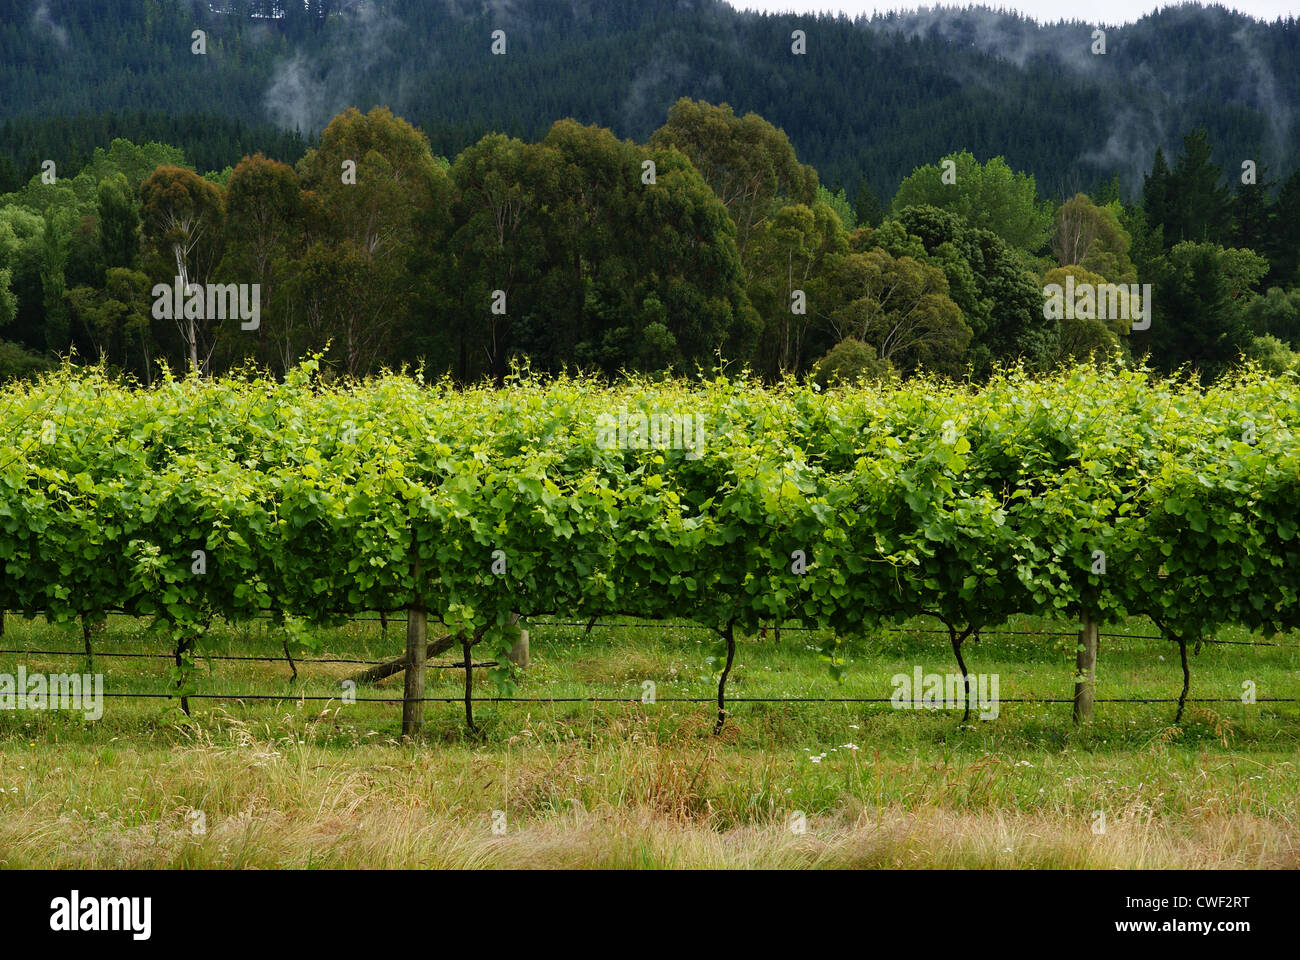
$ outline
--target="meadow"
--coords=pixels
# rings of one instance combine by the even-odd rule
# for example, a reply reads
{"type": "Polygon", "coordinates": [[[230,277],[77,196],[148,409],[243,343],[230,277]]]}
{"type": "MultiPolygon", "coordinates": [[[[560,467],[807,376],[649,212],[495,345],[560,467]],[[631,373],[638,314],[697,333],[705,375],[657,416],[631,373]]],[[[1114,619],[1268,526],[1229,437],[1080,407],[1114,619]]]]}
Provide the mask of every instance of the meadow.
{"type": "MultiPolygon", "coordinates": [[[[1181,724],[1172,724],[1181,680],[1176,647],[1139,619],[1102,626],[1095,720],[1077,727],[1070,718],[1076,638],[1044,635],[1078,626],[1020,616],[966,646],[968,669],[1000,676],[1000,715],[962,724],[960,710],[902,710],[885,703],[747,702],[742,698],[889,698],[897,674],[955,672],[947,636],[924,618],[845,643],[843,680],[830,677],[818,638],[797,629],[740,638],[728,683],[729,715],[720,735],[712,735],[717,662],[709,632],[681,621],[623,628],[541,618],[530,624],[531,664],[518,673],[517,698],[622,698],[622,702],[491,702],[498,688],[476,669],[475,735],[466,730],[461,702],[464,674],[449,653],[427,672],[427,708],[425,729],[415,741],[400,737],[400,702],[367,703],[365,697],[402,697],[402,675],[358,688],[356,704],[336,699],[358,664],[307,662],[316,659],[382,660],[403,652],[403,624],[367,620],[312,632],[317,651],[295,650],[297,681],[284,657],[284,632],[267,622],[216,624],[204,640],[205,656],[265,656],[262,660],[197,660],[196,694],[271,696],[279,699],[192,699],[188,718],[173,699],[107,699],[98,722],[70,712],[0,711],[0,867],[470,867],[1191,868],[1300,866],[1300,729],[1297,704],[1267,701],[1300,696],[1300,636],[1261,637],[1228,627],[1192,656],[1192,696],[1181,724]],[[1255,681],[1259,703],[1240,702],[1245,680],[1255,681]],[[640,703],[647,679],[655,683],[656,703],[640,703]]],[[[170,692],[170,649],[139,619],[113,616],[94,638],[95,667],[107,692],[170,692]]],[[[81,629],[9,615],[0,648],[81,651],[81,629]]],[[[84,657],[4,653],[0,672],[85,670],[84,657]]]]}

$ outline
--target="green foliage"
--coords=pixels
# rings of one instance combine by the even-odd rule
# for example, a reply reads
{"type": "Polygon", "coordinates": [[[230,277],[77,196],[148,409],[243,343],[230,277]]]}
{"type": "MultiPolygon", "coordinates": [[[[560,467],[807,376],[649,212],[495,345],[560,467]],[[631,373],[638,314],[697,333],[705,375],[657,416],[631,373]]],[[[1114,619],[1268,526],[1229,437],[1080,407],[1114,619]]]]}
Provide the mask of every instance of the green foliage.
{"type": "Polygon", "coordinates": [[[974,332],[969,360],[977,377],[986,376],[996,360],[1020,359],[1035,370],[1045,367],[1057,353],[1056,328],[1043,318],[1043,296],[1036,269],[1026,255],[1010,247],[991,231],[973,228],[954,213],[931,206],[904,207],[876,234],[865,234],[861,243],[878,242],[896,256],[916,256],[941,268],[948,282],[948,295],[960,308],[963,321],[974,332]],[[885,230],[894,222],[896,229],[885,230]]]}
{"type": "Polygon", "coordinates": [[[1169,372],[1185,364],[1194,365],[1207,383],[1237,359],[1250,344],[1251,334],[1244,314],[1250,288],[1268,271],[1267,262],[1250,250],[1224,249],[1214,243],[1179,243],[1155,262],[1152,317],[1150,330],[1132,334],[1135,353],[1147,349],[1156,367],[1169,372]]]}
{"type": "Polygon", "coordinates": [[[1245,305],[1245,319],[1250,330],[1257,335],[1270,335],[1288,343],[1294,349],[1300,349],[1300,288],[1287,291],[1274,287],[1267,290],[1265,294],[1251,298],[1245,305]]]}
{"type": "Polygon", "coordinates": [[[1300,356],[1291,346],[1276,337],[1267,334],[1252,338],[1245,351],[1245,356],[1258,365],[1260,369],[1271,375],[1280,375],[1290,371],[1300,371],[1300,356]]]}
{"type": "Polygon", "coordinates": [[[1137,273],[1129,257],[1133,239],[1120,223],[1123,208],[1116,202],[1106,206],[1097,206],[1085,194],[1077,194],[1057,210],[1051,241],[1052,253],[1059,266],[1079,265],[1113,283],[1131,284],[1137,281],[1137,273]]]}
{"type": "Polygon", "coordinates": [[[53,365],[49,360],[34,352],[25,349],[19,345],[0,339],[0,382],[5,382],[13,379],[28,378],[53,369],[53,365]]]}
{"type": "Polygon", "coordinates": [[[844,636],[929,613],[959,632],[996,625],[1015,613],[1059,617],[1087,608],[1099,618],[1150,614],[1180,638],[1229,622],[1267,631],[1300,626],[1300,597],[1293,573],[1300,556],[1294,505],[1300,497],[1300,447],[1290,426],[1300,414],[1300,381],[1247,370],[1204,391],[1185,381],[1150,380],[1144,374],[1078,366],[1042,380],[1004,373],[980,391],[918,378],[902,389],[763,387],[746,380],[602,383],[562,378],[463,391],[394,376],[355,385],[327,385],[313,359],[279,384],[259,379],[163,380],[150,390],[130,390],[92,371],[11,384],[0,395],[5,452],[0,461],[0,605],[64,620],[114,609],[153,618],[194,657],[213,615],[238,621],[271,610],[305,630],[358,611],[424,606],[451,631],[494,646],[507,644],[512,615],[559,611],[575,616],[686,617],[721,631],[787,619],[844,636]],[[602,443],[601,419],[622,410],[699,416],[706,438],[694,447],[602,443]]]}
{"type": "Polygon", "coordinates": [[[1034,176],[1021,172],[1013,172],[1002,157],[993,157],[983,166],[968,150],[946,156],[938,164],[922,166],[902,181],[893,200],[892,211],[896,215],[906,207],[927,205],[950,211],[974,227],[991,231],[1012,247],[1035,253],[1046,241],[1051,229],[1051,211],[1038,199],[1034,176]]]}
{"type": "Polygon", "coordinates": [[[786,133],[753,112],[738,118],[728,104],[714,105],[682,97],[669,111],[666,123],[653,134],[649,143],[656,147],[673,147],[681,151],[692,163],[724,205],[736,226],[738,248],[743,261],[751,234],[786,201],[808,204],[816,198],[818,179],[815,170],[799,163],[786,133]]]}
{"type": "Polygon", "coordinates": [[[823,387],[838,383],[852,384],[860,380],[886,381],[897,377],[889,360],[881,359],[873,346],[854,338],[846,338],[830,349],[814,366],[813,379],[823,387]]]}
{"type": "MultiPolygon", "coordinates": [[[[809,373],[813,361],[848,336],[868,342],[904,376],[922,369],[982,381],[1003,361],[1042,371],[1062,360],[1115,353],[1116,342],[1091,321],[1044,320],[1040,277],[1056,262],[1118,283],[1161,282],[1171,305],[1163,333],[1150,333],[1142,345],[1165,370],[1190,362],[1212,375],[1248,345],[1244,330],[1271,333],[1280,300],[1252,298],[1262,262],[1253,249],[1227,249],[1218,259],[1225,293],[1202,300],[1165,241],[1166,223],[1119,201],[1117,180],[1104,186],[1105,205],[1077,193],[1052,217],[1052,257],[1030,254],[1001,238],[1045,216],[1029,181],[998,160],[980,166],[968,152],[954,156],[959,181],[935,199],[961,210],[895,204],[891,220],[880,223],[870,186],[859,182],[860,220],[845,191],[822,188],[782,130],[756,115],[682,98],[647,146],[618,139],[611,131],[564,119],[535,143],[491,133],[449,162],[435,156],[422,133],[384,108],[343,111],[295,168],[257,153],[215,177],[199,178],[174,146],[117,140],[53,184],[34,177],[0,207],[0,270],[8,270],[8,295],[0,294],[6,337],[31,352],[99,359],[150,384],[158,360],[213,372],[250,363],[283,373],[311,349],[332,369],[356,376],[414,364],[465,383],[486,376],[500,385],[514,364],[536,371],[687,371],[735,361],[771,378],[809,373]],[[262,321],[253,335],[205,318],[155,319],[123,273],[171,284],[179,272],[187,282],[258,285],[262,321]]],[[[1284,215],[1298,195],[1293,176],[1272,205],[1257,190],[1235,208],[1234,230],[1262,228],[1270,279],[1293,263],[1284,215]]],[[[1157,164],[1147,199],[1157,218],[1168,215],[1174,172],[1157,164]]],[[[1179,167],[1192,180],[1209,181],[1208,159],[1179,167]]],[[[909,180],[919,191],[938,168],[924,168],[909,180]]]]}
{"type": "Polygon", "coordinates": [[[857,225],[858,220],[856,207],[848,198],[843,187],[833,193],[823,185],[819,184],[816,193],[816,202],[825,204],[833,210],[838,218],[843,229],[847,231],[853,230],[857,225]]]}

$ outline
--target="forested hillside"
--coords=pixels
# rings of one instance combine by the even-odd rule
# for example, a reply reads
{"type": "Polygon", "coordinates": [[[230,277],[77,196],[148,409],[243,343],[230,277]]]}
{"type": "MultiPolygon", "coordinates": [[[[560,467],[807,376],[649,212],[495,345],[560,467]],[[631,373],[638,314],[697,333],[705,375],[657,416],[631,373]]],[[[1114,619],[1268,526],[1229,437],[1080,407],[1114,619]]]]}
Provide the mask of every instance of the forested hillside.
{"type": "Polygon", "coordinates": [[[669,106],[683,95],[758,113],[786,131],[804,161],[853,196],[861,182],[885,198],[914,167],[964,147],[982,159],[997,155],[1034,175],[1043,194],[1063,198],[1120,173],[1125,190],[1134,192],[1156,146],[1172,152],[1187,129],[1205,127],[1222,163],[1258,156],[1279,177],[1290,173],[1298,151],[1292,106],[1300,100],[1300,32],[1294,22],[1267,24],[1218,8],[1177,8],[1107,32],[1105,55],[1093,54],[1092,24],[1041,26],[1009,14],[978,10],[860,20],[743,14],[716,0],[491,0],[314,0],[305,6],[274,0],[9,0],[0,11],[0,119],[28,122],[0,128],[0,192],[29,177],[43,157],[82,158],[106,143],[104,115],[222,116],[249,125],[246,129],[123,118],[109,121],[112,136],[173,142],[202,167],[219,169],[256,149],[290,160],[268,125],[312,136],[345,107],[384,105],[426,131],[436,153],[452,156],[491,130],[536,140],[564,116],[610,128],[619,137],[643,139],[661,123],[669,106]],[[190,52],[194,29],[207,31],[207,54],[190,52]],[[506,54],[491,55],[491,32],[505,30],[506,54]],[[794,29],[806,31],[806,54],[791,53],[794,29]]]}

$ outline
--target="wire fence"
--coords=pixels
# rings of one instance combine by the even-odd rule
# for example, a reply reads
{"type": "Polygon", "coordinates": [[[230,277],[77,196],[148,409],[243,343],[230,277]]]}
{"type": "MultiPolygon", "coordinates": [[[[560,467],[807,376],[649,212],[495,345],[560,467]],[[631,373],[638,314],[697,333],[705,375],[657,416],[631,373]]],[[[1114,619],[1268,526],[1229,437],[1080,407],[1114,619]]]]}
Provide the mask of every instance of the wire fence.
{"type": "MultiPolygon", "coordinates": [[[[477,703],[508,704],[615,703],[643,704],[656,703],[717,703],[717,696],[677,697],[654,697],[650,702],[639,696],[576,696],[552,697],[474,696],[468,688],[464,696],[431,697],[328,695],[300,693],[234,693],[109,691],[98,695],[108,699],[142,699],[362,703],[463,703],[470,699],[477,703]]],[[[704,624],[649,621],[584,621],[544,618],[523,618],[528,626],[601,628],[620,630],[669,629],[713,629],[704,624]]],[[[214,654],[197,654],[197,660],[372,666],[392,665],[394,658],[380,660],[336,657],[302,657],[214,654]]],[[[726,703],[835,704],[862,704],[895,703],[896,697],[726,696],[726,703]]],[[[1188,703],[1243,703],[1241,697],[1093,697],[1093,703],[1145,705],[1188,703]]],[[[1076,632],[1033,630],[987,630],[973,637],[1030,636],[1068,638],[1077,636],[1076,632]]],[[[52,656],[85,658],[88,651],[23,648],[3,648],[0,655],[52,656]]],[[[175,653],[94,651],[93,657],[175,660],[175,653]]],[[[1074,698],[1046,697],[997,697],[998,704],[1072,704],[1074,698]]],[[[1204,638],[1201,643],[1300,649],[1300,644],[1268,641],[1245,641],[1204,638]]],[[[379,617],[338,615],[348,622],[405,623],[405,616],[379,617]]],[[[946,630],[918,627],[882,628],[880,632],[898,634],[947,634],[946,630]]],[[[1170,641],[1161,635],[1100,633],[1101,638],[1125,640],[1170,641]]],[[[1300,703],[1300,697],[1255,697],[1252,703],[1300,703]]],[[[773,625],[762,631],[823,632],[812,627],[773,625]]],[[[425,663],[429,669],[466,670],[464,661],[448,663],[425,663]]],[[[470,661],[469,670],[497,667],[498,661],[470,661]]],[[[111,615],[129,616],[115,610],[111,615]]],[[[255,619],[272,620],[266,616],[255,619]]]]}

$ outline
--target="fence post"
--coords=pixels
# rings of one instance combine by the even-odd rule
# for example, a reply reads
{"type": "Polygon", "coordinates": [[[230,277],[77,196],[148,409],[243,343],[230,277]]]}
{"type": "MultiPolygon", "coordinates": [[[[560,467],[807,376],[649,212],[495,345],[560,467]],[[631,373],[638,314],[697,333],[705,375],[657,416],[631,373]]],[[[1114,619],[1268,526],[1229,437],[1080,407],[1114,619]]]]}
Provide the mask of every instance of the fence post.
{"type": "Polygon", "coordinates": [[[402,732],[403,737],[417,735],[421,729],[424,717],[424,705],[427,623],[427,610],[413,606],[408,612],[407,623],[402,732]]]}
{"type": "MultiPolygon", "coordinates": [[[[517,639],[514,643],[507,658],[518,667],[527,667],[529,663],[529,631],[525,628],[521,628],[517,639]]],[[[520,618],[518,613],[512,614],[509,623],[513,626],[517,625],[520,618]]]]}
{"type": "Polygon", "coordinates": [[[1092,618],[1090,611],[1084,610],[1081,615],[1082,627],[1078,634],[1076,661],[1076,678],[1073,708],[1073,719],[1075,723],[1088,722],[1092,721],[1095,690],[1095,674],[1098,638],[1098,625],[1092,618]]]}

